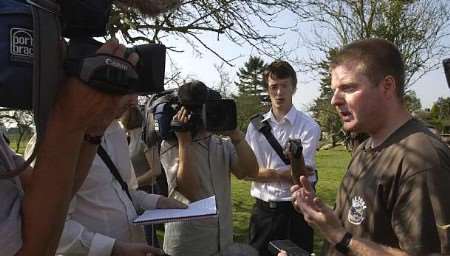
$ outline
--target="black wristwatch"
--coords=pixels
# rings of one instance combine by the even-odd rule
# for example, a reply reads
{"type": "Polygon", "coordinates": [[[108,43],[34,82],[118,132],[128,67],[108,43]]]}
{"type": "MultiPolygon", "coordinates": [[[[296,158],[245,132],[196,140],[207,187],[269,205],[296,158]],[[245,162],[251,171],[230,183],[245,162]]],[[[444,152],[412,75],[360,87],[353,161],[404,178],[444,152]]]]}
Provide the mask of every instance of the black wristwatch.
{"type": "Polygon", "coordinates": [[[343,237],[342,240],[335,245],[335,249],[339,252],[345,255],[349,255],[348,254],[350,250],[349,245],[352,238],[352,234],[348,232],[346,232],[343,237]]]}

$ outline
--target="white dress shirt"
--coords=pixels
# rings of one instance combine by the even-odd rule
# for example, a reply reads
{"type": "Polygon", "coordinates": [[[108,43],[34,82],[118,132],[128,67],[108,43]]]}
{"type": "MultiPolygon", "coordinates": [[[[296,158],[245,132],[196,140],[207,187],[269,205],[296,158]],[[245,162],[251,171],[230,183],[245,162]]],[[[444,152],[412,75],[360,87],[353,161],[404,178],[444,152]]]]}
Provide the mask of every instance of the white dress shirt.
{"type": "MultiPolygon", "coordinates": [[[[316,168],[315,155],[320,137],[320,126],[309,116],[292,106],[289,112],[278,122],[273,115],[271,111],[265,113],[263,121],[268,120],[274,136],[283,148],[289,139],[301,139],[303,148],[303,155],[305,160],[305,164],[315,169],[316,168]]],[[[282,172],[290,169],[290,165],[286,165],[281,159],[262,133],[260,132],[250,123],[247,130],[246,136],[246,140],[255,153],[259,168],[267,168],[282,172]]],[[[293,183],[283,182],[252,182],[251,191],[252,196],[267,202],[272,201],[289,201],[291,197],[290,188],[293,183]]],[[[309,178],[312,183],[318,179],[315,175],[309,178]]]]}
{"type": "Polygon", "coordinates": [[[102,141],[102,145],[119,171],[120,175],[128,184],[133,203],[128,197],[101,158],[97,155],[94,160],[88,175],[80,189],[75,195],[70,204],[64,229],[57,252],[58,255],[73,255],[110,256],[115,239],[126,242],[146,242],[142,226],[131,224],[137,215],[136,209],[154,209],[160,196],[134,190],[136,184],[132,184],[135,179],[135,175],[131,165],[125,132],[115,120],[105,132],[102,141]]]}

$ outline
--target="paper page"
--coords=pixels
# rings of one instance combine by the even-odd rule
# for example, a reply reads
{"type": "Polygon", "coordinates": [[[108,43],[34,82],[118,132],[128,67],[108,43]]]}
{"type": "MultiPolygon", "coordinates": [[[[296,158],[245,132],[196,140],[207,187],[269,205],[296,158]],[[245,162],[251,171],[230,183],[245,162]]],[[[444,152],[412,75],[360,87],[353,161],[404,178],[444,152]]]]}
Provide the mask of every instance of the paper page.
{"type": "Polygon", "coordinates": [[[217,213],[215,198],[215,196],[214,196],[194,202],[188,205],[188,208],[184,209],[157,209],[147,210],[141,215],[132,222],[137,223],[160,222],[165,222],[176,221],[182,219],[186,219],[199,217],[203,216],[216,215],[217,213]]]}

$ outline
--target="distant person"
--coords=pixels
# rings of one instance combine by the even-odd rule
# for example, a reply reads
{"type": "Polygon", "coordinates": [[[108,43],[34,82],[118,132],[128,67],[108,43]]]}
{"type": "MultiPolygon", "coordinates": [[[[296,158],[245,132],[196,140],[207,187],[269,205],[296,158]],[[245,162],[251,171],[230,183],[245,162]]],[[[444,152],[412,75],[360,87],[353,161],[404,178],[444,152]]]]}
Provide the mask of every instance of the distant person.
{"type": "MultiPolygon", "coordinates": [[[[133,166],[134,172],[136,175],[138,189],[153,194],[160,194],[157,182],[156,183],[157,178],[161,173],[161,168],[159,160],[159,152],[153,148],[148,148],[145,144],[142,137],[144,117],[138,105],[134,105],[129,107],[127,111],[120,118],[121,123],[126,131],[131,162],[133,166]]],[[[145,225],[144,228],[146,236],[147,242],[154,247],[160,247],[156,232],[156,225],[145,225]]]]}
{"type": "Polygon", "coordinates": [[[257,163],[253,153],[238,129],[222,133],[230,138],[221,138],[207,131],[198,116],[190,113],[198,113],[207,99],[212,100],[220,99],[220,93],[207,88],[201,81],[194,81],[184,84],[179,88],[178,93],[182,106],[173,118],[182,128],[176,132],[176,140],[166,140],[162,142],[161,151],[161,161],[166,172],[169,189],[169,196],[186,203],[192,202],[215,195],[218,212],[218,217],[182,222],[167,223],[164,238],[164,251],[171,256],[187,256],[214,255],[220,252],[233,243],[231,189],[231,173],[239,179],[255,176],[257,171],[257,163]],[[188,122],[194,129],[187,128],[188,122]]]}
{"type": "MultiPolygon", "coordinates": [[[[290,163],[285,162],[279,155],[262,132],[257,129],[252,121],[247,128],[246,140],[255,153],[259,167],[258,176],[253,180],[250,193],[256,201],[251,214],[249,232],[249,243],[257,249],[261,256],[267,256],[271,255],[267,248],[268,244],[271,240],[289,239],[305,250],[312,252],[313,248],[313,230],[304,220],[303,215],[295,211],[291,202],[291,194],[289,189],[292,185],[291,168],[290,163]]],[[[271,132],[277,143],[283,148],[289,139],[301,139],[303,147],[303,155],[306,165],[312,174],[308,180],[314,185],[317,181],[315,155],[320,137],[320,127],[310,116],[296,109],[292,102],[293,97],[297,87],[297,78],[296,73],[292,66],[286,61],[274,61],[266,69],[263,74],[263,82],[271,101],[271,110],[263,115],[257,122],[270,125],[271,132]]]]}
{"type": "Polygon", "coordinates": [[[301,177],[301,186],[292,187],[295,208],[304,214],[306,221],[317,228],[325,239],[324,255],[428,255],[433,254],[450,255],[450,150],[444,143],[419,121],[412,117],[405,108],[402,101],[405,82],[405,66],[399,49],[391,42],[381,39],[367,39],[353,42],[339,50],[330,63],[332,96],[331,104],[335,106],[342,120],[344,129],[351,132],[367,133],[370,137],[360,145],[354,153],[337,195],[336,206],[334,211],[317,196],[305,177],[301,177]]]}

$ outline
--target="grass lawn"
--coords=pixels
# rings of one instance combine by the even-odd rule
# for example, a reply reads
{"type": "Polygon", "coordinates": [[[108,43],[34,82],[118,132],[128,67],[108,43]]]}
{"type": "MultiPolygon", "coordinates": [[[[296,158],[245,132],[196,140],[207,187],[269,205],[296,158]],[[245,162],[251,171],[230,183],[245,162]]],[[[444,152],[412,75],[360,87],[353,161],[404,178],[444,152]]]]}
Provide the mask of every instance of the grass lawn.
{"type": "MultiPolygon", "coordinates": [[[[330,205],[334,205],[336,192],[347,165],[350,159],[350,154],[342,147],[338,147],[333,149],[319,151],[317,155],[317,167],[319,171],[318,194],[322,199],[330,205]]],[[[248,242],[248,225],[251,209],[255,200],[250,195],[250,183],[245,181],[236,180],[233,176],[232,185],[233,215],[234,236],[235,241],[244,243],[248,242]]],[[[316,254],[320,251],[322,240],[316,231],[315,236],[314,250],[316,254]]]]}
{"type": "Polygon", "coordinates": [[[18,135],[16,134],[9,134],[8,136],[7,134],[9,141],[10,139],[10,147],[14,150],[19,154],[23,154],[25,150],[27,144],[32,135],[28,134],[25,134],[21,140],[21,142],[18,149],[17,150],[17,145],[18,135]]]}

